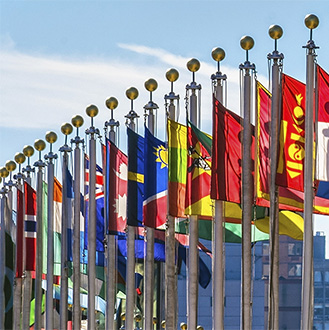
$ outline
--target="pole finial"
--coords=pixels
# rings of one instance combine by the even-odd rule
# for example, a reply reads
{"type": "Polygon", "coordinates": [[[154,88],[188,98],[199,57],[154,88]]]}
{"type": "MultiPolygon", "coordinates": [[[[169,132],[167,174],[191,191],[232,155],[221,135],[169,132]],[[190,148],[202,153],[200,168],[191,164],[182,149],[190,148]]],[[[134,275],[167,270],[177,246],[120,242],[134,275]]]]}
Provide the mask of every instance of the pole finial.
{"type": "Polygon", "coordinates": [[[276,40],[281,38],[283,34],[283,29],[278,25],[271,25],[269,28],[269,32],[268,30],[269,35],[272,39],[276,40]]]}
{"type": "Polygon", "coordinates": [[[66,134],[66,136],[71,134],[73,130],[73,128],[71,124],[69,123],[63,123],[61,127],[61,131],[65,136],[66,134]]]}
{"type": "Polygon", "coordinates": [[[8,160],[5,165],[6,168],[8,172],[13,172],[16,168],[16,163],[14,161],[10,160],[8,160]]]}
{"type": "Polygon", "coordinates": [[[16,163],[20,165],[24,163],[26,159],[25,155],[22,153],[19,152],[15,154],[14,158],[16,163]]]}
{"type": "Polygon", "coordinates": [[[199,60],[195,59],[197,58],[194,58],[190,59],[187,63],[187,67],[189,71],[195,73],[193,72],[197,72],[200,68],[200,64],[199,60]]]}
{"type": "Polygon", "coordinates": [[[240,44],[241,48],[247,51],[252,49],[254,45],[254,41],[252,37],[248,36],[243,36],[240,40],[240,44]]]}
{"type": "Polygon", "coordinates": [[[179,73],[176,69],[172,68],[170,69],[168,69],[166,73],[166,78],[169,82],[173,82],[177,81],[177,80],[179,77],[179,73]]]}
{"type": "Polygon", "coordinates": [[[97,106],[93,105],[89,105],[86,109],[86,113],[88,116],[92,118],[97,116],[98,112],[98,110],[97,106]]]}
{"type": "Polygon", "coordinates": [[[304,22],[306,27],[311,30],[316,29],[319,24],[319,20],[317,16],[313,14],[309,14],[305,17],[304,22]]]}
{"type": "Polygon", "coordinates": [[[144,85],[147,91],[152,92],[156,90],[158,86],[158,84],[156,80],[152,78],[148,79],[144,84],[144,85]]]}
{"type": "Polygon", "coordinates": [[[139,93],[137,89],[138,88],[132,87],[131,87],[126,90],[126,94],[127,98],[131,100],[135,100],[138,97],[139,93]]]}
{"type": "Polygon", "coordinates": [[[76,115],[72,117],[71,122],[74,127],[79,128],[84,124],[84,120],[82,116],[78,115],[76,115]]]}
{"type": "Polygon", "coordinates": [[[34,148],[38,151],[40,152],[44,150],[46,146],[45,142],[41,139],[36,139],[38,140],[35,140],[34,144],[34,148]]]}
{"type": "Polygon", "coordinates": [[[113,110],[117,108],[118,104],[118,100],[114,97],[109,97],[106,101],[105,103],[107,108],[111,110],[113,110]]]}
{"type": "Polygon", "coordinates": [[[222,61],[225,57],[225,52],[222,48],[218,47],[217,47],[213,48],[213,49],[211,54],[213,59],[217,62],[218,62],[222,61]]]}
{"type": "Polygon", "coordinates": [[[25,156],[29,158],[29,157],[33,156],[34,152],[34,148],[30,145],[25,145],[23,149],[23,152],[25,156]]]}
{"type": "Polygon", "coordinates": [[[0,167],[0,177],[4,178],[8,177],[9,173],[9,172],[6,167],[2,167],[1,169],[0,167]]]}
{"type": "Polygon", "coordinates": [[[51,144],[55,143],[57,140],[57,135],[56,133],[52,131],[48,131],[45,136],[46,141],[51,144]]]}

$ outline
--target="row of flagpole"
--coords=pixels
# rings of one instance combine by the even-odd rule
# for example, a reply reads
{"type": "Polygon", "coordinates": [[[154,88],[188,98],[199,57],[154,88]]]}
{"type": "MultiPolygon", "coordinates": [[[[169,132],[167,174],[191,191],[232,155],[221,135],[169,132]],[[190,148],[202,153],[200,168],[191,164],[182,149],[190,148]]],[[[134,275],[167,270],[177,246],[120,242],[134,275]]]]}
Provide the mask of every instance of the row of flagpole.
{"type": "MultiPolygon", "coordinates": [[[[313,317],[313,228],[313,144],[314,126],[313,121],[315,45],[312,39],[312,30],[318,26],[317,16],[309,15],[304,22],[311,32],[311,36],[307,46],[306,89],[305,167],[304,182],[305,199],[304,220],[304,248],[303,259],[302,312],[301,329],[311,329],[313,317]]],[[[242,245],[241,328],[246,329],[251,328],[252,321],[251,302],[251,230],[250,221],[253,217],[252,183],[250,154],[251,144],[251,105],[252,75],[255,70],[254,64],[250,63],[248,53],[254,43],[251,37],[243,37],[240,45],[246,52],[246,61],[239,66],[243,74],[243,100],[242,107],[243,121],[242,212],[243,238],[242,245]]],[[[268,329],[277,329],[279,325],[279,308],[278,195],[275,179],[277,160],[280,97],[280,78],[283,56],[277,50],[277,41],[282,35],[282,28],[273,25],[270,29],[270,35],[275,41],[275,50],[267,56],[269,60],[273,60],[272,73],[272,88],[270,162],[271,171],[270,190],[270,260],[268,329]]],[[[47,164],[41,160],[41,152],[46,148],[43,140],[37,140],[34,145],[39,154],[39,160],[33,164],[37,171],[37,236],[35,310],[35,329],[41,329],[42,271],[42,219],[43,170],[47,165],[48,187],[48,238],[46,312],[46,329],[53,329],[53,228],[54,160],[58,156],[52,152],[52,145],[57,139],[56,133],[48,132],[45,139],[50,143],[50,151],[45,157],[47,164]]],[[[98,113],[97,107],[89,106],[86,111],[91,120],[91,126],[86,132],[89,136],[90,165],[89,169],[88,250],[88,329],[95,329],[96,230],[96,206],[95,202],[96,168],[96,138],[100,132],[93,126],[93,119],[98,113]]],[[[224,288],[225,276],[223,246],[223,202],[215,201],[213,278],[213,328],[224,329],[224,288]]],[[[80,209],[80,151],[79,144],[84,142],[78,135],[78,128],[82,126],[84,119],[76,117],[73,123],[77,130],[77,137],[72,141],[76,146],[74,153],[74,244],[73,262],[74,266],[73,323],[78,326],[81,322],[80,304],[75,302],[80,299],[80,279],[79,275],[80,259],[79,235],[80,209]]],[[[68,168],[68,153],[72,151],[67,144],[67,137],[72,131],[71,124],[64,124],[61,129],[65,137],[65,144],[60,150],[63,154],[63,166],[62,171],[63,185],[62,246],[60,323],[62,329],[66,328],[67,320],[67,270],[67,234],[68,222],[66,190],[66,179],[68,168]]],[[[190,245],[188,263],[188,290],[187,323],[188,329],[197,329],[198,295],[198,216],[191,215],[189,221],[190,245]]],[[[175,274],[174,219],[169,216],[167,221],[166,244],[167,261],[166,266],[166,329],[176,328],[177,320],[177,286],[175,274]]],[[[154,230],[148,227],[146,233],[145,285],[144,312],[144,329],[153,328],[154,244],[154,230]]],[[[128,225],[127,282],[126,329],[133,329],[135,296],[135,227],[128,225]]],[[[107,295],[106,326],[109,330],[114,327],[113,318],[115,307],[115,235],[107,235],[107,295]]],[[[5,203],[9,204],[11,213],[13,180],[10,173],[17,167],[9,162],[6,171],[0,173],[3,180],[10,174],[10,181],[1,189],[1,245],[0,282],[4,283],[4,235],[5,203]]],[[[201,86],[195,83],[195,74],[201,64],[193,58],[187,65],[193,76],[192,82],[186,86],[189,108],[189,120],[197,126],[200,122],[200,112],[196,90],[201,91],[201,86]]],[[[214,93],[218,100],[223,102],[223,86],[226,76],[221,73],[219,63],[225,58],[225,53],[218,48],[212,55],[218,64],[218,71],[212,78],[214,85],[214,93]]],[[[157,87],[157,82],[149,80],[145,85],[150,94],[150,101],[144,108],[147,113],[147,125],[151,133],[155,133],[155,111],[158,107],[152,100],[152,93],[157,87]]],[[[14,290],[22,293],[23,326],[27,324],[28,294],[31,284],[31,275],[26,273],[24,282],[18,281],[14,290]]],[[[138,92],[134,87],[127,90],[127,96],[131,101],[131,109],[127,116],[127,126],[135,131],[137,115],[133,108],[133,100],[137,98],[138,92]]],[[[168,118],[175,119],[175,101],[180,98],[172,90],[165,98],[169,103],[168,118]]],[[[116,138],[114,128],[117,124],[110,121],[109,140],[115,142],[116,138]]],[[[4,300],[0,298],[0,328],[3,323],[4,300]]],[[[178,79],[178,73],[173,72],[166,77],[172,83],[178,79]]],[[[26,181],[30,181],[31,167],[28,163],[26,181]]],[[[116,107],[115,102],[109,106],[113,120],[113,111],[116,107]]],[[[29,158],[34,154],[30,149],[23,152],[29,158]]],[[[20,186],[22,177],[16,178],[20,186]]]]}

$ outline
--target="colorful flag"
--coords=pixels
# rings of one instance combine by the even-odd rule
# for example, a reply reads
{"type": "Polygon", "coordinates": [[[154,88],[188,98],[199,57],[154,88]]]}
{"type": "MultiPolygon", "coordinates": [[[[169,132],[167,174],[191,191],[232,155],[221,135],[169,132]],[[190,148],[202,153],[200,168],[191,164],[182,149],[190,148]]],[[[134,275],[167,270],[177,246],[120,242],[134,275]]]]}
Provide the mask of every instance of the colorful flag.
{"type": "Polygon", "coordinates": [[[290,188],[301,191],[304,191],[304,173],[305,143],[305,98],[306,88],[304,84],[293,78],[284,74],[282,76],[282,105],[279,154],[277,173],[276,181],[277,185],[290,188]]]}
{"type": "Polygon", "coordinates": [[[106,148],[106,158],[107,188],[106,197],[107,195],[108,217],[109,221],[108,228],[110,234],[124,233],[125,231],[127,219],[127,191],[128,169],[128,159],[126,155],[112,143],[107,139],[106,148]]]}
{"type": "Polygon", "coordinates": [[[24,182],[25,200],[25,231],[26,253],[25,257],[26,261],[25,269],[28,271],[35,271],[36,261],[36,239],[37,235],[36,210],[36,191],[26,182],[24,182]]]}
{"type": "Polygon", "coordinates": [[[168,151],[165,143],[153,136],[149,130],[145,126],[144,157],[145,160],[144,165],[144,194],[143,209],[144,225],[153,228],[163,228],[166,222],[167,212],[167,202],[168,180],[168,151]]]}
{"type": "Polygon", "coordinates": [[[187,146],[188,150],[187,165],[187,182],[186,187],[185,210],[185,214],[190,215],[197,215],[211,219],[213,215],[213,202],[210,198],[211,172],[211,150],[212,140],[210,136],[202,132],[194,125],[190,122],[188,122],[188,129],[187,146]]]}
{"type": "MultiPolygon", "coordinates": [[[[242,121],[241,117],[226,108],[215,98],[213,98],[213,145],[212,149],[213,157],[212,173],[211,194],[211,198],[219,200],[241,203],[241,196],[242,154],[241,140],[242,134],[242,121]]],[[[254,158],[253,144],[250,153],[253,161],[254,158]]]]}
{"type": "MultiPolygon", "coordinates": [[[[104,238],[104,204],[103,173],[102,168],[96,164],[96,193],[95,191],[96,199],[96,250],[104,252],[104,246],[103,242],[104,238]]],[[[86,153],[84,158],[85,170],[85,194],[84,199],[85,203],[85,239],[84,244],[86,250],[88,246],[88,217],[89,195],[89,159],[86,153]]]]}
{"type": "Polygon", "coordinates": [[[174,121],[168,119],[167,123],[168,143],[168,187],[169,209],[168,211],[169,215],[176,217],[186,217],[185,212],[185,197],[186,187],[187,165],[187,127],[174,121]]]}
{"type": "Polygon", "coordinates": [[[22,277],[24,269],[23,268],[23,258],[24,260],[23,252],[24,230],[24,195],[22,191],[18,188],[17,189],[17,207],[16,228],[16,273],[15,277],[20,278],[22,277]]]}
{"type": "Polygon", "coordinates": [[[127,128],[128,142],[128,185],[127,208],[127,224],[131,226],[142,226],[143,216],[143,208],[144,186],[144,138],[139,135],[133,131],[129,128],[127,128]]]}
{"type": "Polygon", "coordinates": [[[61,272],[61,234],[62,230],[61,226],[62,212],[62,187],[59,181],[55,178],[54,179],[54,275],[59,276],[60,276],[61,272]]]}

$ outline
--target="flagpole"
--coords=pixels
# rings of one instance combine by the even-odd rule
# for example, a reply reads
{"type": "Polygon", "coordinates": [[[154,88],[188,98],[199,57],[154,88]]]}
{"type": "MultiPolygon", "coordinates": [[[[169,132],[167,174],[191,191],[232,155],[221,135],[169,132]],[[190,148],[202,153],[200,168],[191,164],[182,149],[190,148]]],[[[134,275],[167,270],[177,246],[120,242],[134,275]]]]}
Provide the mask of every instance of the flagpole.
{"type": "Polygon", "coordinates": [[[9,174],[9,173],[5,166],[0,169],[0,176],[3,181],[3,186],[0,191],[1,197],[1,207],[0,230],[0,284],[0,288],[1,292],[0,299],[0,329],[4,328],[5,318],[5,295],[3,294],[4,290],[5,268],[6,268],[5,263],[5,204],[7,199],[6,195],[8,191],[6,185],[5,179],[9,174]]]}
{"type": "Polygon", "coordinates": [[[281,38],[283,31],[281,27],[277,25],[272,25],[269,29],[269,34],[271,38],[275,40],[275,50],[266,57],[270,60],[273,60],[272,71],[272,90],[271,113],[270,136],[270,210],[270,254],[269,258],[270,262],[269,283],[268,292],[268,330],[274,330],[279,329],[279,217],[278,190],[276,184],[276,178],[278,158],[279,123],[280,109],[280,94],[281,78],[280,71],[282,67],[283,54],[279,53],[277,50],[277,40],[281,38]]]}
{"type": "MultiPolygon", "coordinates": [[[[105,178],[105,196],[104,201],[105,211],[105,232],[107,239],[107,249],[106,253],[107,257],[106,288],[106,295],[107,299],[106,310],[106,330],[115,329],[114,316],[115,312],[116,290],[116,268],[117,270],[116,261],[117,253],[116,236],[109,233],[109,215],[107,211],[109,208],[108,201],[109,203],[109,197],[107,194],[109,190],[107,186],[108,182],[108,178],[105,177],[109,174],[104,168],[105,178]]],[[[119,126],[119,122],[114,120],[113,115],[113,111],[118,107],[118,101],[115,97],[111,97],[106,100],[106,104],[107,108],[111,110],[111,119],[105,123],[105,128],[110,127],[109,134],[109,139],[112,143],[116,144],[116,132],[114,128],[119,126]]]]}
{"type": "Polygon", "coordinates": [[[313,298],[314,294],[313,281],[313,209],[314,189],[313,185],[314,173],[314,161],[313,157],[314,139],[314,108],[315,62],[316,55],[315,50],[317,47],[312,39],[312,30],[317,27],[319,23],[317,16],[308,14],[305,18],[305,26],[310,29],[310,39],[306,46],[302,47],[307,49],[306,62],[306,98],[305,121],[305,143],[304,198],[304,229],[303,252],[302,285],[302,299],[301,322],[301,329],[305,330],[313,328],[313,298]]]}
{"type": "Polygon", "coordinates": [[[72,125],[76,128],[76,137],[73,139],[71,139],[71,143],[75,143],[74,156],[74,202],[74,213],[73,217],[74,221],[73,232],[73,316],[73,329],[81,329],[81,317],[80,294],[81,279],[80,278],[80,214],[81,204],[80,197],[81,155],[81,151],[79,147],[80,143],[83,144],[84,140],[79,137],[79,128],[83,125],[84,121],[80,115],[75,115],[71,120],[72,125]]]}
{"type": "Polygon", "coordinates": [[[52,145],[57,139],[56,133],[52,132],[47,132],[45,137],[47,142],[50,144],[50,152],[44,156],[45,160],[48,161],[47,168],[47,180],[48,184],[47,193],[47,254],[47,274],[46,309],[46,330],[50,330],[54,328],[53,319],[53,282],[54,260],[54,233],[53,231],[54,213],[54,165],[53,160],[57,159],[57,154],[52,153],[52,145]]]}
{"type": "Polygon", "coordinates": [[[67,234],[68,226],[68,209],[71,205],[68,205],[68,199],[67,194],[68,187],[67,183],[68,161],[68,153],[73,150],[67,145],[67,137],[71,134],[73,129],[72,125],[68,123],[64,123],[61,127],[61,131],[65,136],[65,144],[58,150],[63,153],[62,176],[62,209],[61,232],[61,275],[60,298],[61,298],[60,305],[60,329],[67,329],[68,313],[68,232],[67,234]]]}
{"type": "MultiPolygon", "coordinates": [[[[198,316],[198,280],[199,276],[198,271],[199,256],[198,247],[198,215],[191,215],[189,218],[189,244],[188,267],[188,291],[187,296],[188,300],[187,309],[187,321],[188,329],[196,329],[198,316]]],[[[192,74],[192,82],[186,86],[186,93],[191,89],[191,94],[189,99],[190,107],[189,117],[191,122],[198,127],[200,119],[198,115],[198,98],[196,94],[196,90],[201,91],[201,85],[197,85],[195,81],[195,73],[200,69],[200,62],[196,59],[191,59],[187,64],[187,68],[192,74]]]]}
{"type": "MultiPolygon", "coordinates": [[[[154,228],[148,227],[146,229],[145,245],[146,243],[146,256],[144,259],[144,316],[143,329],[153,329],[153,307],[154,285],[154,228]]],[[[146,90],[150,92],[150,99],[148,103],[144,107],[145,113],[147,116],[147,125],[150,132],[154,135],[155,133],[155,112],[158,108],[157,104],[153,102],[152,97],[152,92],[156,90],[158,85],[155,79],[150,79],[145,82],[145,86],[146,90]]]]}
{"type": "MultiPolygon", "coordinates": [[[[213,248],[212,271],[213,275],[212,280],[212,295],[213,299],[212,310],[212,314],[213,320],[212,325],[212,329],[224,329],[224,308],[225,286],[225,269],[224,230],[223,226],[224,222],[224,202],[219,200],[215,200],[215,217],[213,223],[213,248]]],[[[223,49],[219,48],[215,48],[212,52],[212,57],[217,63],[217,72],[211,76],[214,88],[214,95],[219,102],[223,103],[223,83],[227,78],[227,76],[222,74],[220,70],[220,63],[225,57],[225,53],[223,49]]]]}
{"type": "MultiPolygon", "coordinates": [[[[14,329],[20,329],[22,320],[22,289],[23,275],[18,274],[20,276],[15,278],[14,295],[14,300],[13,305],[15,318],[14,316],[14,329]],[[19,317],[16,316],[19,315],[19,317]]],[[[17,180],[17,188],[21,191],[23,200],[21,205],[22,205],[24,209],[24,192],[23,188],[24,176],[21,171],[21,164],[25,163],[26,156],[22,153],[16,153],[14,158],[19,167],[18,174],[14,175],[14,179],[17,180]]],[[[23,212],[22,216],[23,216],[22,223],[16,222],[16,267],[17,267],[18,253],[23,253],[24,249],[23,247],[24,243],[24,228],[19,228],[19,224],[24,226],[24,211],[25,210],[21,210],[23,212]],[[21,251],[18,251],[18,243],[20,239],[21,241],[22,247],[21,251]],[[20,237],[18,236],[19,230],[23,233],[20,237]]],[[[23,271],[24,258],[25,257],[21,256],[22,258],[20,268],[21,266],[23,271]]],[[[16,272],[17,274],[17,268],[16,272]]]]}
{"type": "MultiPolygon", "coordinates": [[[[30,320],[30,307],[32,288],[32,280],[31,271],[27,271],[24,263],[23,287],[22,315],[22,329],[28,329],[30,320]]],[[[31,172],[34,172],[34,168],[30,167],[30,157],[32,157],[34,153],[34,149],[31,145],[26,145],[23,149],[23,154],[28,158],[28,163],[26,167],[22,169],[23,174],[25,171],[26,173],[25,181],[31,186],[31,172]]],[[[24,236],[23,249],[24,257],[24,261],[26,254],[26,244],[25,233],[24,236]]],[[[24,232],[25,230],[25,217],[24,219],[24,232]]],[[[25,215],[25,208],[24,213],[25,215]]]]}
{"type": "Polygon", "coordinates": [[[98,113],[98,108],[94,105],[89,105],[86,110],[87,115],[91,118],[91,127],[86,130],[86,134],[90,135],[89,146],[90,157],[89,170],[89,197],[88,220],[88,330],[92,330],[96,328],[95,317],[95,293],[96,265],[96,142],[95,135],[99,135],[98,129],[94,127],[93,119],[98,113]]]}
{"type": "MultiPolygon", "coordinates": [[[[176,262],[175,261],[176,256],[175,231],[175,217],[168,215],[167,217],[165,241],[165,253],[166,257],[165,264],[165,326],[169,329],[177,329],[177,311],[178,311],[177,294],[176,262]]],[[[167,102],[169,99],[169,103],[167,113],[167,117],[172,120],[176,120],[176,112],[175,101],[179,103],[179,95],[176,95],[173,90],[173,83],[178,79],[179,75],[178,71],[174,69],[171,69],[166,72],[166,78],[171,84],[171,90],[169,94],[164,97],[167,107],[167,102]]]]}
{"type": "Polygon", "coordinates": [[[37,229],[36,257],[35,292],[35,319],[34,330],[41,330],[41,320],[42,292],[42,259],[43,252],[42,254],[43,245],[42,247],[43,240],[42,236],[43,206],[43,169],[46,165],[41,158],[41,151],[45,150],[46,143],[40,139],[35,141],[34,147],[39,153],[39,160],[33,164],[38,168],[37,177],[37,216],[36,214],[37,229]]]}
{"type": "MultiPolygon", "coordinates": [[[[133,330],[134,326],[134,317],[135,295],[135,227],[127,225],[127,229],[128,233],[127,242],[127,257],[126,280],[126,304],[125,325],[125,329],[129,330],[133,330]]],[[[125,117],[127,118],[126,125],[135,132],[135,119],[139,117],[133,109],[133,100],[138,97],[138,91],[135,87],[131,87],[126,91],[126,95],[131,101],[131,109],[125,117]]]]}
{"type": "Polygon", "coordinates": [[[240,39],[240,44],[243,49],[246,50],[246,61],[239,66],[240,70],[244,70],[243,85],[243,103],[242,107],[243,119],[243,132],[242,155],[242,284],[241,306],[242,312],[242,316],[241,329],[251,329],[252,319],[251,296],[251,221],[253,217],[252,207],[253,201],[253,189],[251,161],[250,157],[251,149],[251,141],[252,137],[250,120],[251,112],[251,78],[250,71],[255,70],[255,65],[250,63],[248,59],[248,51],[253,48],[254,40],[250,37],[246,36],[240,39]]]}

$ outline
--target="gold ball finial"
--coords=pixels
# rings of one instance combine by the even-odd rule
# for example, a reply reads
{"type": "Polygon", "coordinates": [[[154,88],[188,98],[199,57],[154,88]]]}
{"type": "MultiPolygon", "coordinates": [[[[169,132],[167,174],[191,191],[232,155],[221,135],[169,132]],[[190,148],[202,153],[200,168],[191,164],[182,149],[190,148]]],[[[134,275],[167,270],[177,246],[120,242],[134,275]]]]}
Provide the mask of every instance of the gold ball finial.
{"type": "Polygon", "coordinates": [[[179,77],[179,73],[176,69],[172,68],[168,70],[167,69],[166,75],[166,79],[170,82],[175,82],[179,77]]]}
{"type": "Polygon", "coordinates": [[[185,322],[181,322],[180,327],[182,330],[187,330],[187,324],[185,322]]]}
{"type": "Polygon", "coordinates": [[[135,320],[135,322],[141,322],[142,318],[142,315],[140,314],[136,314],[134,318],[135,320]]]}
{"type": "Polygon", "coordinates": [[[269,32],[268,30],[269,35],[272,39],[276,40],[281,38],[283,34],[283,29],[278,25],[271,25],[269,28],[269,32]]]}
{"type": "Polygon", "coordinates": [[[0,175],[3,179],[4,178],[8,177],[9,173],[9,172],[6,167],[2,167],[0,170],[0,175]]]}
{"type": "Polygon", "coordinates": [[[214,47],[211,54],[213,59],[217,62],[218,62],[222,61],[225,57],[225,52],[222,48],[218,47],[215,48],[214,47]]]}
{"type": "Polygon", "coordinates": [[[34,148],[38,151],[40,152],[44,150],[46,146],[46,144],[42,139],[39,139],[35,140],[34,144],[34,148]]]}
{"type": "Polygon", "coordinates": [[[166,326],[166,322],[164,319],[161,323],[161,327],[164,329],[166,326]]]}
{"type": "Polygon", "coordinates": [[[72,125],[69,123],[63,123],[61,127],[61,132],[65,135],[70,135],[72,133],[73,129],[72,125]]]}
{"type": "Polygon", "coordinates": [[[240,40],[240,44],[242,49],[247,50],[248,50],[252,49],[254,45],[254,41],[252,37],[248,36],[243,36],[240,40]]]}
{"type": "Polygon", "coordinates": [[[138,96],[139,94],[138,90],[134,87],[130,87],[130,88],[126,90],[126,94],[127,98],[131,100],[135,100],[138,96]]]}
{"type": "Polygon", "coordinates": [[[157,324],[158,322],[158,321],[157,317],[153,317],[152,321],[153,325],[157,324]]]}
{"type": "Polygon", "coordinates": [[[83,117],[79,115],[74,115],[76,116],[72,117],[71,122],[73,126],[77,128],[81,127],[84,123],[84,121],[83,117]]]}
{"type": "Polygon", "coordinates": [[[52,131],[48,131],[45,136],[46,141],[51,144],[55,143],[57,140],[57,135],[56,133],[52,131]]]}
{"type": "Polygon", "coordinates": [[[126,315],[123,311],[123,313],[120,314],[122,315],[120,315],[122,320],[125,321],[126,317],[126,315]]]}
{"type": "Polygon", "coordinates": [[[306,27],[310,29],[316,29],[319,24],[319,20],[317,16],[313,14],[309,14],[305,17],[304,22],[306,27]]]}
{"type": "Polygon", "coordinates": [[[204,330],[204,329],[201,325],[197,326],[196,330],[197,329],[198,330],[204,330]]]}
{"type": "Polygon", "coordinates": [[[196,72],[198,71],[200,67],[200,63],[197,59],[193,58],[187,62],[187,67],[190,72],[196,72]]]}
{"type": "Polygon", "coordinates": [[[25,145],[23,149],[23,152],[26,157],[31,157],[34,153],[34,149],[33,147],[29,145],[25,145]]]}
{"type": "Polygon", "coordinates": [[[16,163],[14,161],[10,160],[8,160],[5,165],[6,169],[10,172],[14,171],[16,168],[16,163]]]}
{"type": "Polygon", "coordinates": [[[93,105],[89,105],[86,109],[86,113],[89,117],[93,117],[92,118],[97,116],[98,112],[98,110],[97,106],[93,105]]]}
{"type": "Polygon", "coordinates": [[[158,86],[158,84],[156,80],[152,78],[148,79],[144,84],[144,85],[147,91],[152,92],[156,90],[158,86]]]}
{"type": "Polygon", "coordinates": [[[25,162],[26,158],[24,154],[23,153],[19,153],[19,152],[15,154],[14,158],[16,163],[19,164],[23,164],[25,162]]]}
{"type": "Polygon", "coordinates": [[[113,110],[117,108],[118,104],[118,100],[114,97],[111,97],[107,99],[105,103],[108,109],[113,110]]]}

